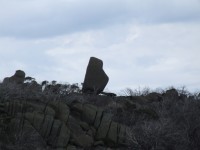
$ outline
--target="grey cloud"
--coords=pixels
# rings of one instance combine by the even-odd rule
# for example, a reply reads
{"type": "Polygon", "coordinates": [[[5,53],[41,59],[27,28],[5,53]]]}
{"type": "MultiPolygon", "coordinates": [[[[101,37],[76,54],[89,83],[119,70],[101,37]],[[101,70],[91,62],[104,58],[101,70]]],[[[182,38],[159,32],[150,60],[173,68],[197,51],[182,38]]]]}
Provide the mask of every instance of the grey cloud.
{"type": "Polygon", "coordinates": [[[58,1],[48,0],[50,1],[45,0],[23,1],[25,0],[13,1],[14,0],[8,1],[2,0],[0,8],[0,36],[9,36],[25,38],[40,38],[52,36],[62,35],[80,31],[87,30],[97,29],[116,24],[122,24],[134,22],[139,23],[149,23],[180,22],[185,21],[183,22],[200,21],[200,2],[196,0],[186,1],[187,0],[180,1],[182,0],[170,0],[166,2],[153,0],[146,0],[142,1],[136,0],[123,0],[116,1],[112,0],[108,1],[89,1],[91,0],[82,1],[78,0],[72,1],[56,0],[58,1]]]}

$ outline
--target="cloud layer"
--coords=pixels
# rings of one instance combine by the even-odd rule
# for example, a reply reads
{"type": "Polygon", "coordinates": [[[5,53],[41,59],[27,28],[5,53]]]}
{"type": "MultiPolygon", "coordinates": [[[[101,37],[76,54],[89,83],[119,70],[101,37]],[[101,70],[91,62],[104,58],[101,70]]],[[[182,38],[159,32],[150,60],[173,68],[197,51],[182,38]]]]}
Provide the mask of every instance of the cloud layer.
{"type": "Polygon", "coordinates": [[[51,0],[17,0],[19,1],[11,0],[9,1],[3,0],[0,3],[0,30],[1,36],[10,36],[19,38],[43,38],[51,36],[57,36],[87,30],[103,28],[108,26],[112,26],[117,24],[134,23],[152,24],[157,23],[188,22],[193,22],[200,21],[200,0],[170,0],[166,1],[146,0],[141,1],[137,0],[117,0],[119,1],[111,0],[107,1],[105,0],[101,1],[95,0],[94,1],[88,0],[83,1],[79,0],[59,0],[55,1],[51,0]]]}

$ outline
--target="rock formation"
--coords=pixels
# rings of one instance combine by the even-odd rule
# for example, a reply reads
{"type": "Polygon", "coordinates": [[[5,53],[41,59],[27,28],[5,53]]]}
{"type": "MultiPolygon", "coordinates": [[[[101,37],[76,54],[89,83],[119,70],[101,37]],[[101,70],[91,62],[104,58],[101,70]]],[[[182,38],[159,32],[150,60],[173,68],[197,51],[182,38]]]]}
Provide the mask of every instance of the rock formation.
{"type": "Polygon", "coordinates": [[[109,79],[105,72],[104,73],[103,66],[103,61],[97,58],[93,57],[91,57],[88,64],[87,68],[83,85],[82,92],[85,93],[89,93],[100,94],[104,89],[107,84],[109,79]]]}
{"type": "Polygon", "coordinates": [[[25,79],[25,72],[21,70],[17,70],[13,76],[4,78],[3,83],[5,84],[6,83],[10,83],[8,82],[19,84],[23,84],[25,79]]]}
{"type": "Polygon", "coordinates": [[[4,103],[0,103],[0,112],[6,112],[8,115],[13,117],[12,122],[16,120],[20,116],[24,116],[25,120],[29,122],[30,126],[37,132],[41,135],[48,145],[55,148],[65,148],[69,146],[74,145],[85,149],[94,148],[98,146],[106,145],[111,147],[115,147],[121,145],[127,145],[127,138],[126,134],[127,130],[127,127],[123,125],[116,122],[112,121],[112,115],[108,113],[104,112],[104,110],[96,106],[91,104],[83,103],[76,101],[72,103],[68,106],[67,104],[60,101],[50,101],[47,105],[42,103],[35,102],[19,101],[8,101],[4,103]]]}
{"type": "Polygon", "coordinates": [[[102,68],[103,62],[96,58],[91,58],[87,70],[83,88],[84,93],[90,92],[98,95],[83,94],[75,89],[79,88],[76,83],[72,85],[66,84],[58,84],[54,81],[50,84],[46,81],[39,84],[31,77],[25,77],[25,73],[19,69],[13,76],[4,79],[4,84],[0,83],[0,149],[26,149],[33,150],[37,149],[56,150],[115,150],[150,149],[183,149],[188,147],[191,149],[199,149],[200,130],[199,121],[200,109],[199,95],[188,95],[175,89],[171,89],[161,93],[151,92],[136,96],[134,94],[125,96],[117,96],[113,93],[102,92],[108,81],[108,78],[102,68]],[[185,127],[190,127],[190,129],[185,130],[185,127]],[[41,90],[43,85],[44,91],[41,90]],[[177,135],[174,137],[174,132],[177,135]],[[180,143],[174,145],[173,143],[180,143]]]}

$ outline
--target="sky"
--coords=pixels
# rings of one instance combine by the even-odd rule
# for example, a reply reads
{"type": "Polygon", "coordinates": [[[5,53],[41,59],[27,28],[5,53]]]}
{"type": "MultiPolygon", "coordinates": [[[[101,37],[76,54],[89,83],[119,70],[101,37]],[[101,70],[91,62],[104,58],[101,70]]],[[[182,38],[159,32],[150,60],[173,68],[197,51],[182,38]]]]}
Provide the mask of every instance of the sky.
{"type": "Polygon", "coordinates": [[[139,87],[164,88],[171,86],[177,87],[186,86],[187,90],[194,91],[200,90],[200,0],[111,0],[25,0],[0,0],[0,80],[8,76],[12,76],[16,70],[24,70],[27,76],[32,76],[38,81],[48,80],[49,81],[55,80],[59,82],[78,83],[83,82],[88,62],[91,56],[96,57],[102,60],[104,70],[109,77],[109,82],[107,85],[106,90],[113,92],[118,92],[126,88],[130,88],[134,89],[139,87]]]}

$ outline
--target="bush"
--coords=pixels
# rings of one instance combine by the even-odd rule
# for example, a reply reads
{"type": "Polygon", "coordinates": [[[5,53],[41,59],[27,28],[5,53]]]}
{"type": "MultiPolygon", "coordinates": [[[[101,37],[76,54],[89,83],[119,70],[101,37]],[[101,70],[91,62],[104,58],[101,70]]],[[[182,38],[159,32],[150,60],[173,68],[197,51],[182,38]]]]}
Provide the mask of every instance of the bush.
{"type": "Polygon", "coordinates": [[[164,97],[162,102],[155,102],[148,105],[148,108],[152,109],[138,109],[137,112],[142,113],[148,114],[150,116],[154,116],[159,120],[155,120],[147,119],[139,120],[134,124],[130,125],[131,130],[132,131],[128,133],[131,140],[131,136],[135,136],[141,150],[147,150],[151,149],[158,150],[169,150],[167,149],[174,150],[187,150],[194,149],[199,150],[200,130],[200,101],[195,99],[188,98],[180,100],[175,97],[164,97]]]}

